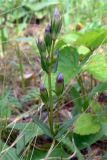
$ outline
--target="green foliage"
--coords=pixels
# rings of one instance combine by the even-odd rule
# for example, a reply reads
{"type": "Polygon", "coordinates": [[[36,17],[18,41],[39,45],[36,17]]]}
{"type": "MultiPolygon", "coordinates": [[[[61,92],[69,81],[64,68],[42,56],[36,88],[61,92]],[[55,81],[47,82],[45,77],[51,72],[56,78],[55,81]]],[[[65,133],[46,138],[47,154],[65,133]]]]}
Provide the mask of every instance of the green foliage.
{"type": "MultiPolygon", "coordinates": [[[[71,0],[57,0],[53,1],[43,0],[22,0],[9,1],[1,0],[0,5],[0,18],[1,31],[0,35],[1,45],[0,55],[3,57],[7,48],[4,42],[11,38],[10,31],[12,31],[12,36],[16,38],[13,42],[22,43],[32,43],[34,39],[33,37],[15,37],[23,34],[22,32],[24,28],[26,28],[30,19],[45,21],[49,18],[49,14],[57,5],[60,9],[62,17],[61,18],[58,11],[56,15],[53,19],[56,21],[50,31],[48,32],[51,37],[52,43],[46,40],[45,38],[46,52],[41,59],[42,69],[46,72],[47,78],[45,82],[49,96],[48,101],[44,104],[43,108],[48,116],[48,122],[47,124],[35,116],[35,110],[39,108],[41,110],[40,106],[35,104],[40,98],[40,94],[37,89],[31,89],[20,98],[20,101],[11,94],[11,91],[6,90],[0,97],[0,140],[1,144],[0,147],[4,145],[4,142],[1,141],[5,139],[5,133],[3,136],[1,132],[9,131],[10,135],[7,139],[7,143],[10,144],[16,139],[15,145],[1,155],[0,159],[7,160],[20,159],[21,156],[28,152],[23,158],[24,160],[30,159],[39,160],[43,158],[50,152],[49,159],[62,159],[67,158],[71,155],[67,154],[76,152],[76,155],[79,160],[84,160],[84,158],[80,151],[80,149],[86,148],[97,141],[102,139],[104,136],[107,137],[107,108],[105,104],[101,105],[95,96],[102,92],[107,91],[107,57],[105,53],[105,49],[107,41],[107,31],[106,26],[102,27],[104,22],[102,21],[103,17],[106,12],[106,6],[107,2],[101,0],[97,1],[89,0],[77,0],[79,1],[71,0]],[[41,136],[44,138],[44,135],[55,140],[55,147],[52,151],[46,149],[44,151],[37,149],[39,144],[34,143],[34,138],[41,136]],[[60,109],[64,112],[62,106],[64,104],[65,100],[72,101],[73,105],[72,107],[71,118],[65,121],[60,121],[60,109]],[[61,72],[64,77],[65,88],[67,86],[68,90],[60,94],[56,94],[55,89],[55,83],[57,74],[61,72]],[[10,121],[15,112],[15,120],[25,117],[25,122],[22,121],[15,124],[12,123],[7,126],[8,121],[10,121]],[[31,101],[31,108],[27,113],[23,114],[25,105],[31,101]],[[30,110],[32,113],[30,115],[34,122],[27,122],[26,115],[28,115],[30,110]],[[62,31],[63,35],[59,35],[59,32],[62,22],[63,18],[64,26],[62,31]],[[75,29],[80,21],[83,28],[79,30],[75,29]],[[103,54],[98,51],[101,47],[103,50],[103,54]],[[58,52],[58,56],[54,55],[56,49],[58,52]],[[68,82],[72,82],[72,86],[68,86],[68,82]],[[17,110],[20,116],[16,116],[17,110]],[[97,85],[95,80],[99,81],[97,85]],[[54,67],[55,73],[52,72],[54,67]],[[11,136],[13,136],[12,142],[11,141],[11,136]],[[58,23],[58,27],[54,25],[58,23]],[[13,132],[17,133],[17,137],[13,132]],[[33,144],[35,148],[32,149],[33,144]],[[86,78],[84,75],[86,73],[86,78]]],[[[23,79],[23,63],[20,50],[17,58],[19,58],[20,70],[22,78],[23,79]]],[[[5,149],[9,147],[6,143],[5,145],[5,149]]],[[[22,92],[26,91],[25,85],[22,92]]]]}
{"type": "Polygon", "coordinates": [[[97,48],[101,45],[107,42],[107,37],[106,39],[107,34],[107,30],[105,28],[101,28],[101,29],[93,31],[86,32],[81,35],[76,41],[75,44],[78,45],[83,45],[87,47],[92,50],[96,49],[97,48]]]}
{"type": "Polygon", "coordinates": [[[1,154],[0,155],[0,159],[5,160],[15,160],[13,159],[18,160],[19,160],[18,155],[17,157],[16,150],[14,148],[10,148],[8,149],[9,146],[5,144],[5,143],[1,141],[0,144],[1,146],[2,144],[2,150],[0,151],[6,150],[1,154]]]}
{"type": "Polygon", "coordinates": [[[44,123],[42,121],[35,117],[33,120],[39,127],[43,130],[44,134],[48,135],[49,137],[53,137],[50,130],[49,131],[49,127],[44,123]]]}
{"type": "Polygon", "coordinates": [[[97,122],[96,118],[97,117],[89,113],[84,113],[80,115],[74,123],[74,130],[73,128],[74,133],[76,133],[82,135],[87,135],[97,133],[100,129],[100,124],[97,122]]]}
{"type": "Polygon", "coordinates": [[[83,70],[88,72],[93,75],[94,78],[101,81],[107,81],[107,59],[106,55],[102,54],[102,55],[97,53],[97,54],[91,56],[86,64],[84,65],[83,70]]]}

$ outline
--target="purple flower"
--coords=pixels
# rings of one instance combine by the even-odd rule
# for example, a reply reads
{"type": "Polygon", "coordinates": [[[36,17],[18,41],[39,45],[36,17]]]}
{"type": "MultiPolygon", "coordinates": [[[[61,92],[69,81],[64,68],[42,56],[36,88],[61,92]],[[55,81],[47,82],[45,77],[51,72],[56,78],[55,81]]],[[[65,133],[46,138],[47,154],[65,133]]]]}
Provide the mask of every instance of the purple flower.
{"type": "Polygon", "coordinates": [[[56,83],[55,87],[56,95],[58,96],[62,94],[64,89],[64,78],[62,74],[60,73],[59,73],[56,79],[56,83]]]}
{"type": "Polygon", "coordinates": [[[44,85],[42,83],[40,86],[40,92],[44,92],[46,89],[44,85]]]}
{"type": "Polygon", "coordinates": [[[40,95],[43,102],[46,103],[48,102],[48,94],[47,90],[43,84],[41,84],[40,87],[40,95]]]}
{"type": "Polygon", "coordinates": [[[58,9],[56,8],[55,8],[53,16],[54,16],[54,19],[59,19],[60,17],[60,13],[58,9]]]}
{"type": "Polygon", "coordinates": [[[59,73],[57,77],[57,83],[62,83],[64,81],[64,77],[63,77],[62,73],[59,73]]]}
{"type": "Polygon", "coordinates": [[[49,23],[45,30],[45,33],[50,33],[51,31],[51,25],[49,23]]]}

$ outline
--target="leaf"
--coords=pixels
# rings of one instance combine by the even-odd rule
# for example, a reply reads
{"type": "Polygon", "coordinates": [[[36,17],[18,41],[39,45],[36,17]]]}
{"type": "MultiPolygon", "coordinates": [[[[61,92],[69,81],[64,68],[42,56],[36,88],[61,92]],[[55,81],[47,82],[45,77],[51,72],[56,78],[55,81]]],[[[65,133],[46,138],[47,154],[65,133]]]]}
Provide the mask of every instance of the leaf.
{"type": "Polygon", "coordinates": [[[89,144],[90,145],[101,139],[104,135],[107,135],[107,123],[102,123],[101,126],[101,128],[98,133],[93,134],[89,135],[83,135],[85,136],[82,135],[74,134],[74,138],[76,145],[79,149],[83,149],[87,147],[86,143],[87,144],[89,144]]]}
{"type": "Polygon", "coordinates": [[[55,137],[56,139],[62,136],[68,129],[68,128],[72,127],[74,121],[77,117],[76,115],[74,118],[66,120],[60,127],[56,136],[55,137]]]}
{"type": "MultiPolygon", "coordinates": [[[[74,153],[76,150],[76,154],[79,160],[84,160],[84,157],[83,156],[78,149],[75,143],[73,142],[75,141],[71,141],[71,138],[70,140],[69,136],[62,138],[61,142],[62,142],[65,147],[66,147],[68,151],[74,153]]],[[[59,141],[60,141],[60,140],[59,139],[59,141]]]]}
{"type": "Polygon", "coordinates": [[[38,118],[34,117],[33,120],[39,127],[43,130],[44,134],[48,135],[49,137],[53,137],[49,128],[49,127],[38,118]]]}
{"type": "MultiPolygon", "coordinates": [[[[5,160],[19,160],[18,156],[16,154],[16,149],[12,148],[9,148],[7,151],[2,154],[0,154],[0,159],[5,160]]],[[[0,141],[1,144],[0,145],[2,145],[3,149],[2,147],[2,151],[8,148],[9,146],[4,143],[5,142],[0,141]]]]}
{"type": "Polygon", "coordinates": [[[19,155],[25,147],[29,142],[30,141],[34,138],[34,137],[39,136],[43,134],[42,130],[36,125],[34,125],[36,124],[31,122],[29,123],[16,123],[14,127],[14,125],[9,126],[9,128],[15,127],[14,128],[14,129],[19,130],[20,133],[18,137],[21,137],[18,141],[16,145],[16,153],[19,155]]]}
{"type": "Polygon", "coordinates": [[[84,56],[88,55],[90,52],[89,48],[86,47],[82,45],[78,48],[78,51],[79,55],[84,56]]]}
{"type": "MultiPolygon", "coordinates": [[[[67,158],[69,156],[62,147],[58,145],[59,146],[55,148],[52,152],[49,157],[49,159],[54,160],[60,159],[63,158],[67,158]]],[[[40,160],[44,159],[47,153],[46,151],[42,151],[42,150],[35,149],[33,153],[32,160],[40,160]]],[[[30,158],[32,153],[31,151],[28,157],[29,160],[30,158]]]]}
{"type": "Polygon", "coordinates": [[[97,133],[100,129],[100,124],[96,121],[96,117],[93,115],[89,113],[84,113],[80,115],[74,123],[74,130],[73,128],[74,133],[82,135],[87,135],[97,133]]]}
{"type": "Polygon", "coordinates": [[[53,1],[43,2],[36,3],[38,2],[34,3],[25,3],[25,6],[29,8],[33,11],[37,11],[35,12],[48,8],[46,7],[51,7],[58,4],[59,2],[56,0],[53,1]]]}
{"type": "MultiPolygon", "coordinates": [[[[79,59],[77,49],[70,46],[66,46],[68,45],[64,46],[63,48],[60,48],[59,53],[59,58],[57,72],[54,74],[52,74],[52,86],[54,89],[55,85],[56,77],[58,73],[62,73],[64,76],[64,83],[67,84],[71,79],[72,78],[76,76],[76,75],[80,70],[78,62],[78,57],[79,59]]],[[[45,78],[45,84],[47,87],[48,79],[46,79],[48,77],[43,77],[45,78]]]]}
{"type": "Polygon", "coordinates": [[[95,86],[89,94],[89,96],[90,98],[96,94],[97,92],[100,93],[106,90],[107,90],[107,82],[102,82],[104,83],[101,83],[95,86]]]}
{"type": "Polygon", "coordinates": [[[81,35],[81,37],[80,37],[73,43],[80,46],[81,45],[83,45],[91,49],[92,50],[93,50],[99,47],[99,45],[103,44],[107,42],[107,29],[103,28],[100,29],[99,29],[92,31],[86,32],[81,35]]]}
{"type": "Polygon", "coordinates": [[[89,60],[87,62],[83,67],[83,69],[82,67],[83,71],[87,71],[88,73],[92,74],[95,79],[99,80],[104,82],[107,81],[107,59],[106,55],[102,54],[104,55],[99,54],[95,54],[91,56],[90,56],[89,60]]]}
{"type": "Polygon", "coordinates": [[[93,100],[90,102],[90,104],[92,111],[92,112],[96,113],[100,112],[102,108],[101,109],[101,105],[97,102],[93,100]]]}
{"type": "Polygon", "coordinates": [[[58,72],[59,72],[63,73],[65,82],[66,83],[73,77],[76,75],[79,70],[79,66],[78,61],[79,59],[77,49],[70,46],[66,46],[64,47],[60,50],[59,59],[58,72]]]}

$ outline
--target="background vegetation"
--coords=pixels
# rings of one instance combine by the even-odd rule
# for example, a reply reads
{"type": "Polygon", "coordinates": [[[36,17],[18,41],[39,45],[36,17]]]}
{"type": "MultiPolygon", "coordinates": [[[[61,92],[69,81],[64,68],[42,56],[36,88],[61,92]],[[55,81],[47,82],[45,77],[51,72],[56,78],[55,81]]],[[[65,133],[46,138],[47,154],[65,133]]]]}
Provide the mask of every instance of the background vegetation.
{"type": "MultiPolygon", "coordinates": [[[[33,0],[0,0],[0,160],[40,160],[53,159],[57,160],[61,159],[96,160],[107,160],[107,149],[106,145],[107,137],[107,49],[106,45],[107,41],[107,1],[103,0],[33,0]],[[54,91],[56,75],[61,72],[64,76],[65,88],[60,105],[60,127],[55,138],[55,144],[52,143],[52,139],[49,128],[47,130],[47,112],[45,106],[40,97],[39,88],[41,81],[47,86],[47,75],[43,73],[40,62],[40,58],[36,43],[38,37],[43,38],[45,28],[49,21],[53,11],[56,7],[59,8],[62,18],[62,28],[55,47],[59,52],[58,68],[55,74],[52,73],[52,88],[54,91]],[[34,122],[33,117],[39,117],[34,122]]],[[[53,93],[55,103],[56,101],[55,97],[53,93]]],[[[54,105],[54,113],[56,109],[54,105]]]]}

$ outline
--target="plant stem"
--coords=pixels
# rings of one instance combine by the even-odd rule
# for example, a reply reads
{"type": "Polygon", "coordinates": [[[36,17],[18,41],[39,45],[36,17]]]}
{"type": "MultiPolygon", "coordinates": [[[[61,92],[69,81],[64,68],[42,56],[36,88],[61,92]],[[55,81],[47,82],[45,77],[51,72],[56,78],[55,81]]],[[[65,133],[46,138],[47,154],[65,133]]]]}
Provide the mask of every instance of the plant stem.
{"type": "Polygon", "coordinates": [[[49,106],[50,110],[49,119],[50,129],[53,134],[53,101],[52,92],[51,79],[51,71],[50,69],[48,76],[48,82],[49,96],[49,106]]]}
{"type": "Polygon", "coordinates": [[[60,105],[60,99],[61,99],[58,95],[57,100],[57,118],[58,122],[59,120],[60,116],[59,118],[60,105]]]}
{"type": "MultiPolygon", "coordinates": [[[[48,80],[48,84],[49,98],[49,107],[50,111],[49,116],[49,123],[51,132],[54,133],[53,126],[53,102],[52,89],[51,78],[52,66],[49,67],[48,80]]],[[[49,54],[49,58],[52,63],[53,56],[53,54],[54,46],[55,42],[52,42],[51,50],[49,54]]]]}

